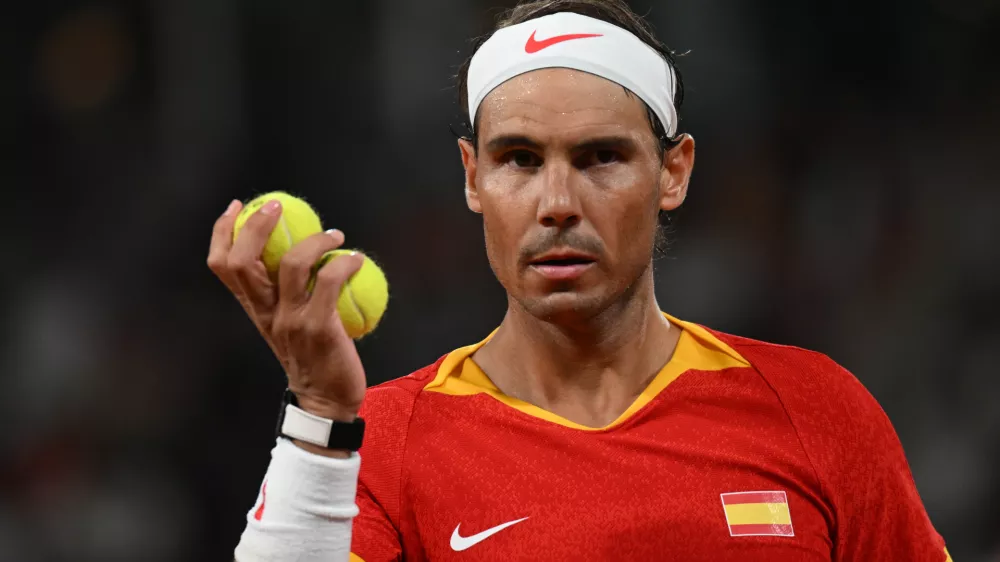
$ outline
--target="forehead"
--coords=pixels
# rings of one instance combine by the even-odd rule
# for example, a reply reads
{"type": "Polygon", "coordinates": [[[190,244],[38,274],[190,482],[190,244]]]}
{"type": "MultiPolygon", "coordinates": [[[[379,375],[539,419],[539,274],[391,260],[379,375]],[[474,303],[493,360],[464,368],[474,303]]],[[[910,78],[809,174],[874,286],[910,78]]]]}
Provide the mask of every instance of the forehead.
{"type": "Polygon", "coordinates": [[[481,138],[502,134],[533,133],[549,136],[564,134],[610,133],[638,135],[645,134],[652,135],[645,106],[637,96],[629,94],[621,85],[586,72],[561,68],[546,68],[523,74],[509,80],[492,91],[481,104],[478,127],[481,138]]]}

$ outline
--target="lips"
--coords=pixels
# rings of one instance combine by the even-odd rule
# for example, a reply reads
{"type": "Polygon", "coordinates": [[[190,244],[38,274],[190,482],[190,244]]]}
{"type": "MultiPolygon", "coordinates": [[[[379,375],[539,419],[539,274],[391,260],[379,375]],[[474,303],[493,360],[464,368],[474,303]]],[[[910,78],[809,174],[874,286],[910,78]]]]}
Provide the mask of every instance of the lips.
{"type": "Polygon", "coordinates": [[[596,263],[596,258],[589,254],[572,250],[554,250],[533,258],[529,263],[529,267],[546,279],[554,281],[564,281],[578,278],[596,263]]]}

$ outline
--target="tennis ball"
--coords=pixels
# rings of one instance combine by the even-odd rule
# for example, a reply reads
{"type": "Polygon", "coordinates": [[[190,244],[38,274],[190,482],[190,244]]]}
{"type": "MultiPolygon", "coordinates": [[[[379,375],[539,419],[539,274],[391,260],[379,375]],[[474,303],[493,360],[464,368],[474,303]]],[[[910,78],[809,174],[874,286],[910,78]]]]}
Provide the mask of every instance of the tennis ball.
{"type": "MultiPolygon", "coordinates": [[[[308,237],[323,231],[321,221],[313,209],[303,200],[284,192],[272,192],[257,197],[248,202],[236,218],[233,235],[234,242],[248,219],[270,200],[279,200],[282,205],[282,213],[263,250],[261,259],[272,278],[278,273],[281,258],[294,245],[308,237]]],[[[343,285],[338,301],[337,310],[346,331],[351,338],[359,339],[375,329],[386,309],[388,300],[388,286],[383,271],[366,255],[362,267],[343,285]]],[[[314,267],[307,288],[312,291],[316,274],[321,267],[338,255],[350,254],[354,250],[334,250],[323,255],[314,267]]]]}
{"type": "MultiPolygon", "coordinates": [[[[337,311],[347,333],[353,339],[359,339],[375,329],[387,307],[388,299],[388,284],[383,272],[375,262],[365,255],[360,269],[344,283],[338,300],[337,311]]],[[[317,271],[336,256],[351,254],[352,250],[340,249],[325,253],[317,264],[314,271],[317,271]]],[[[313,280],[310,280],[309,289],[312,290],[313,280]]]]}
{"type": "Polygon", "coordinates": [[[280,201],[282,208],[280,219],[271,234],[262,253],[261,259],[270,275],[275,276],[278,271],[281,258],[292,246],[310,236],[323,231],[320,219],[314,210],[303,200],[284,192],[279,191],[265,194],[248,201],[237,217],[234,225],[233,238],[234,242],[247,220],[265,204],[272,200],[280,201]]]}

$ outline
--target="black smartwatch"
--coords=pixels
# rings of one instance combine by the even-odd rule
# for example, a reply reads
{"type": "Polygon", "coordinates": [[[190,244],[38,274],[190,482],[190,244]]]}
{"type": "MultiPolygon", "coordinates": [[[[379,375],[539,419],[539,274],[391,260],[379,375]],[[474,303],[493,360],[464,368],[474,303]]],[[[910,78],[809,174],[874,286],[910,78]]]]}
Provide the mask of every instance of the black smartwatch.
{"type": "Polygon", "coordinates": [[[364,420],[359,417],[351,422],[344,422],[323,418],[302,410],[299,406],[296,396],[290,389],[286,389],[283,396],[276,431],[277,436],[295,439],[330,449],[356,451],[362,446],[365,424],[364,420]]]}

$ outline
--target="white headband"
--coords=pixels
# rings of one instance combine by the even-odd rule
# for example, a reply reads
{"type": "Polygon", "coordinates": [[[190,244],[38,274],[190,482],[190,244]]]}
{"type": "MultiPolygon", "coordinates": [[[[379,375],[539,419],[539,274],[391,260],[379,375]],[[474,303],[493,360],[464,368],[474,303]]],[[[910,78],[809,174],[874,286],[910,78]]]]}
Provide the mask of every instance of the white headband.
{"type": "Polygon", "coordinates": [[[668,62],[656,51],[628,31],[604,21],[570,12],[562,12],[531,20],[498,30],[480,48],[472,58],[468,74],[468,111],[473,125],[480,104],[491,91],[513,77],[541,68],[566,68],[584,71],[612,81],[628,89],[645,102],[659,118],[669,138],[677,132],[677,117],[673,102],[674,90],[674,74],[668,62]]]}

